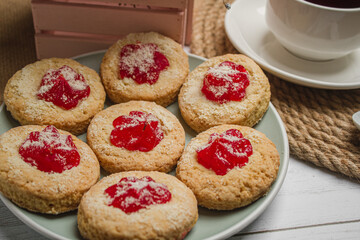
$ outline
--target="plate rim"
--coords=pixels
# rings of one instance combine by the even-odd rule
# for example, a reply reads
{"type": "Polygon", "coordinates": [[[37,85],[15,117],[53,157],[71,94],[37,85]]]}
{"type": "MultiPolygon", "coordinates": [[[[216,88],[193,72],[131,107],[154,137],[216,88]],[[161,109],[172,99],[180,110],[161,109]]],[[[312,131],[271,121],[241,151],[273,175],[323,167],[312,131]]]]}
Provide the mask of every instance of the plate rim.
{"type": "MultiPolygon", "coordinates": [[[[288,139],[283,121],[282,121],[280,116],[271,102],[270,101],[269,106],[267,111],[271,110],[275,117],[279,125],[281,132],[281,138],[284,144],[283,148],[283,162],[281,165],[282,171],[279,171],[278,175],[275,181],[272,185],[270,191],[266,195],[266,199],[253,211],[241,221],[226,229],[210,237],[206,238],[208,240],[222,239],[227,238],[235,234],[240,231],[255,220],[270,204],[274,199],[283,184],[284,180],[286,176],[289,163],[289,148],[288,139]]],[[[67,240],[69,239],[52,231],[37,223],[29,217],[22,213],[19,207],[13,203],[8,199],[0,193],[0,198],[6,207],[21,221],[26,225],[37,232],[41,235],[52,239],[61,240],[67,240]]],[[[83,57],[88,57],[92,55],[99,54],[104,52],[107,50],[100,50],[78,55],[71,58],[75,59],[83,57]]],[[[187,53],[188,56],[197,59],[204,61],[207,60],[206,58],[189,53],[187,53]]],[[[5,106],[4,101],[0,106],[0,112],[5,111],[5,106]]]]}
{"type": "MultiPolygon", "coordinates": [[[[232,4],[232,8],[226,12],[225,16],[224,25],[226,34],[233,46],[239,51],[249,56],[262,67],[262,68],[271,73],[290,82],[303,86],[331,90],[339,90],[356,89],[360,88],[360,81],[352,83],[338,83],[321,81],[313,79],[307,77],[303,77],[299,75],[287,72],[272,65],[265,60],[250,48],[250,47],[240,31],[237,35],[231,31],[231,26],[236,24],[233,18],[235,10],[241,3],[247,0],[237,0],[232,4]],[[243,43],[243,45],[239,43],[243,43]]],[[[360,50],[356,50],[353,54],[360,54],[360,50]]],[[[261,2],[265,5],[266,0],[258,0],[261,2]]],[[[241,5],[246,7],[246,4],[241,5]]]]}

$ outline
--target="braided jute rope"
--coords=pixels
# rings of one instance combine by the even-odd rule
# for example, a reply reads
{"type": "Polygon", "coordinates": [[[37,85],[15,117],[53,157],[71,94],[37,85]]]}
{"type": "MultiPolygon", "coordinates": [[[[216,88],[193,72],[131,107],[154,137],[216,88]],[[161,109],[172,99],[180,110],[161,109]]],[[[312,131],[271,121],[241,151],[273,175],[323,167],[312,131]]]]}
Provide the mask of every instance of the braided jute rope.
{"type": "MultiPolygon", "coordinates": [[[[317,166],[324,167],[332,171],[341,173],[353,178],[360,179],[360,133],[353,123],[351,117],[353,113],[360,110],[360,90],[323,90],[304,87],[287,82],[267,73],[269,79],[271,84],[272,102],[284,122],[288,136],[291,154],[299,159],[311,162],[317,166]]],[[[229,53],[237,53],[236,49],[232,46],[225,33],[224,24],[224,18],[226,11],[222,0],[196,0],[195,5],[192,42],[190,46],[192,53],[208,58],[229,53]]]]}

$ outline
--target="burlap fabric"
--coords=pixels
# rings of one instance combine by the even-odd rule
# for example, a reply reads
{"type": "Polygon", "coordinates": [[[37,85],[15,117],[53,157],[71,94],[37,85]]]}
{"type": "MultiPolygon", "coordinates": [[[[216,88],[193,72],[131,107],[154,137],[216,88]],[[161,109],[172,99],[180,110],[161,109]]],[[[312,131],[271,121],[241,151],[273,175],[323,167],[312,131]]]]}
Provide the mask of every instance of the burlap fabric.
{"type": "MultiPolygon", "coordinates": [[[[0,41],[1,45],[0,54],[0,93],[2,93],[6,82],[15,72],[30,63],[36,61],[36,56],[34,40],[34,30],[30,5],[30,0],[0,0],[0,41]]],[[[3,94],[0,94],[0,104],[3,99],[3,94]]]]}
{"type": "MultiPolygon", "coordinates": [[[[351,117],[353,113],[360,110],[360,90],[346,90],[341,91],[327,90],[322,90],[299,86],[282,80],[268,73],[267,73],[271,86],[272,97],[271,100],[282,119],[285,125],[289,139],[290,153],[299,159],[311,162],[318,166],[324,167],[351,177],[360,179],[360,133],[353,123],[351,117]]],[[[215,56],[230,53],[238,53],[227,39],[224,27],[224,18],[226,11],[222,1],[218,0],[198,0],[195,5],[196,9],[194,17],[191,51],[195,54],[209,58],[215,56]]],[[[225,1],[230,3],[233,1],[225,1]]]]}
{"type": "MultiPolygon", "coordinates": [[[[360,133],[352,123],[351,116],[354,112],[360,110],[360,90],[334,91],[320,90],[298,86],[279,79],[271,74],[267,74],[272,86],[272,102],[276,108],[285,124],[289,139],[291,154],[302,160],[307,161],[354,178],[360,178],[360,133]]],[[[1,18],[0,25],[1,52],[0,65],[0,92],[2,92],[6,81],[19,69],[36,60],[34,40],[34,33],[30,5],[30,0],[13,0],[9,1],[0,1],[0,14],[1,18]]],[[[211,57],[228,53],[237,53],[226,37],[223,20],[226,11],[221,0],[196,0],[191,51],[195,54],[206,57],[211,57]]],[[[1,95],[0,103],[4,97],[1,95]]]]}

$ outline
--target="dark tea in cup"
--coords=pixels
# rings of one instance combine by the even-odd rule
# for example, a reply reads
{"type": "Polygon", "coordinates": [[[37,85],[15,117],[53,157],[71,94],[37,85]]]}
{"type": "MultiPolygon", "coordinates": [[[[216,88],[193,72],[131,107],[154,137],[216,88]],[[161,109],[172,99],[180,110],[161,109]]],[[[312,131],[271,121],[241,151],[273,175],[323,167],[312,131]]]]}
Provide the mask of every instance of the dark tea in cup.
{"type": "Polygon", "coordinates": [[[360,6],[360,0],[304,0],[307,2],[328,7],[337,8],[359,8],[360,6]]]}

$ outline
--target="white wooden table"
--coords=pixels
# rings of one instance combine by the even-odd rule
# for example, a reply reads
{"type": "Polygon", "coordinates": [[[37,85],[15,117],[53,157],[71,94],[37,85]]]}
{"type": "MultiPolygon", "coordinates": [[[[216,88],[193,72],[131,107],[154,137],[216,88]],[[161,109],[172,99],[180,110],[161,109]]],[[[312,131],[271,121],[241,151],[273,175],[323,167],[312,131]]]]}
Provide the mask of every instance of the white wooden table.
{"type": "MultiPolygon", "coordinates": [[[[271,204],[262,215],[246,228],[229,239],[254,240],[269,240],[273,239],[280,240],[296,240],[303,239],[326,240],[330,239],[335,240],[360,240],[360,182],[301,161],[291,157],[286,178],[283,185],[278,194],[271,204]]],[[[47,239],[28,227],[15,217],[0,200],[0,240],[41,240],[47,239]]]]}

